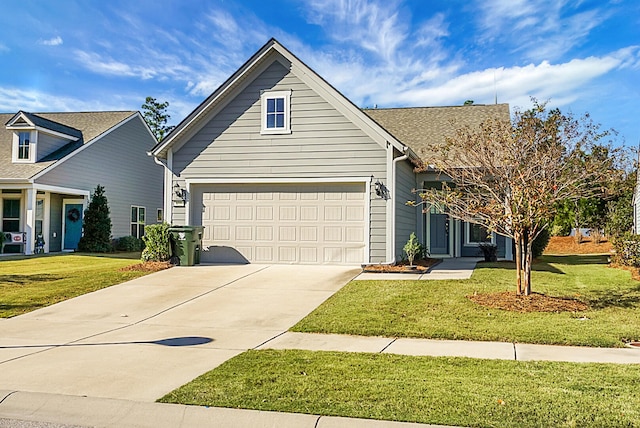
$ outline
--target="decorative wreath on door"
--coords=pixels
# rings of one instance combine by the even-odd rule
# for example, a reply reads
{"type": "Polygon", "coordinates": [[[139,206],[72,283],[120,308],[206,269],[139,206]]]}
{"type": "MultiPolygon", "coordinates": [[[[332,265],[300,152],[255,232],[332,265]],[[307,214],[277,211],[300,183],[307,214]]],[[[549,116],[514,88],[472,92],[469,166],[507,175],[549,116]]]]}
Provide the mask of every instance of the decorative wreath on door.
{"type": "Polygon", "coordinates": [[[80,218],[80,212],[77,208],[73,208],[69,210],[67,216],[68,219],[73,222],[77,222],[80,218]]]}

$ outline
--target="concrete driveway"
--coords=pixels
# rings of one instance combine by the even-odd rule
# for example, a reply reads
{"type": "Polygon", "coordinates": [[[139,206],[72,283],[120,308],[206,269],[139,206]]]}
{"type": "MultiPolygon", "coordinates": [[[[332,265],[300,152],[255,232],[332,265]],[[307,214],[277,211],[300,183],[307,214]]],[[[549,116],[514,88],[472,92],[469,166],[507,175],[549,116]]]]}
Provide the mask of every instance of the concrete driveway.
{"type": "Polygon", "coordinates": [[[359,273],[361,269],[351,266],[247,265],[177,267],[79,297],[11,319],[0,319],[0,389],[150,401],[154,401],[165,394],[242,352],[256,347],[281,334],[305,316],[359,273]]]}

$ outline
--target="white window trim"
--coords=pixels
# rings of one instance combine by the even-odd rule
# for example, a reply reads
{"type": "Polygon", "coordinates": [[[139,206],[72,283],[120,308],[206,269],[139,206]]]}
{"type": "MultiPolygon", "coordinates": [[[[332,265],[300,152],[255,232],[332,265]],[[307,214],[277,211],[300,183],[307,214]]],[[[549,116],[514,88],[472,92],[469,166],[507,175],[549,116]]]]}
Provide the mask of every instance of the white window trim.
{"type": "Polygon", "coordinates": [[[283,91],[265,91],[261,93],[261,134],[266,135],[291,134],[290,106],[291,90],[287,90],[283,91]],[[284,128],[267,128],[267,99],[284,98],[284,128]]]}
{"type": "MultiPolygon", "coordinates": [[[[147,214],[146,207],[142,206],[132,205],[129,211],[130,225],[136,224],[137,226],[141,225],[145,226],[145,230],[146,229],[147,221],[147,214]],[[137,220],[136,222],[132,221],[131,220],[131,212],[133,208],[137,208],[137,220]],[[144,215],[144,222],[140,222],[139,217],[140,217],[139,213],[141,208],[142,209],[143,209],[145,214],[144,215]]],[[[141,236],[135,236],[136,238],[140,239],[143,237],[141,236]]],[[[137,230],[138,234],[139,235],[140,235],[139,226],[137,230]]]]}
{"type": "MultiPolygon", "coordinates": [[[[471,242],[470,239],[470,225],[473,223],[467,222],[463,222],[465,223],[464,238],[464,246],[467,247],[475,247],[480,246],[481,242],[471,242]]],[[[489,241],[483,242],[481,243],[488,243],[495,244],[496,242],[496,236],[495,232],[491,232],[491,240],[489,241]]]]}
{"type": "Polygon", "coordinates": [[[35,159],[37,159],[37,142],[38,132],[33,130],[26,129],[13,132],[12,157],[12,163],[35,163],[35,159]],[[19,134],[22,133],[27,133],[27,131],[30,135],[29,142],[29,159],[21,159],[18,157],[19,151],[19,143],[20,139],[19,134]]]}

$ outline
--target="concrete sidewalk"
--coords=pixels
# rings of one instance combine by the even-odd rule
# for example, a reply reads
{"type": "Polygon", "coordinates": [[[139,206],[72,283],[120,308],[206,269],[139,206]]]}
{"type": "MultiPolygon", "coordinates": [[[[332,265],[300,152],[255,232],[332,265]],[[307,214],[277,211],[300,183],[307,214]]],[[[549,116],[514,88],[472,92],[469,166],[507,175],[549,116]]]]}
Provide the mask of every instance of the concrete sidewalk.
{"type": "Polygon", "coordinates": [[[377,337],[287,332],[262,345],[257,349],[297,349],[317,351],[335,351],[381,353],[417,356],[445,356],[524,361],[558,361],[582,363],[599,363],[640,364],[640,349],[624,348],[596,348],[569,346],[541,345],[501,342],[489,342],[377,337]]]}
{"type": "Polygon", "coordinates": [[[446,428],[442,426],[349,418],[275,412],[155,403],[139,402],[126,400],[73,396],[57,394],[4,391],[0,390],[0,427],[57,428],[107,427],[120,428],[182,428],[205,427],[244,428],[411,428],[446,428]]]}
{"type": "Polygon", "coordinates": [[[447,280],[470,279],[473,272],[478,261],[483,260],[482,258],[464,257],[466,258],[444,258],[441,262],[434,266],[425,273],[375,273],[363,272],[354,279],[358,280],[447,280]]]}

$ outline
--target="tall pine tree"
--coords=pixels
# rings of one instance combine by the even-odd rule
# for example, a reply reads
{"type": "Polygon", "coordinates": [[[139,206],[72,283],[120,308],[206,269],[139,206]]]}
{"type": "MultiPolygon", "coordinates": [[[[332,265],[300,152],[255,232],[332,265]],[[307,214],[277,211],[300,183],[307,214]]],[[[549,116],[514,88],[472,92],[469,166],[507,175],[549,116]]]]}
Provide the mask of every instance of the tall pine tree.
{"type": "Polygon", "coordinates": [[[79,251],[88,252],[108,252],[112,250],[111,239],[111,230],[112,224],[110,219],[108,203],[103,186],[97,185],[88,208],[85,210],[83,224],[83,235],[79,242],[78,247],[79,251]]]}

